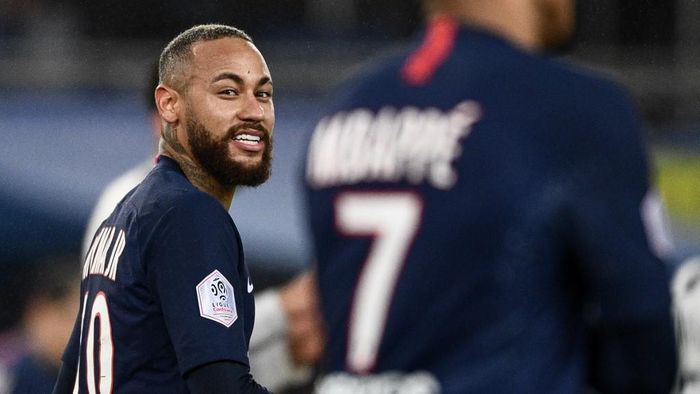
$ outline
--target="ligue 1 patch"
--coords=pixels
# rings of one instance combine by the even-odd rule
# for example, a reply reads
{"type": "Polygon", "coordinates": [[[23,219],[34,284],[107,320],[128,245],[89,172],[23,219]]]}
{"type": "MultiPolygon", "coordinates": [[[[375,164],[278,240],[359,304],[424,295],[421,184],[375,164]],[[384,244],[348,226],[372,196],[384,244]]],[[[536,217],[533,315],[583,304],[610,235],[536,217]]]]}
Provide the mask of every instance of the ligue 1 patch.
{"type": "Polygon", "coordinates": [[[229,328],[237,319],[237,312],[233,287],[230,283],[218,270],[215,270],[207,276],[196,286],[200,315],[205,318],[212,320],[229,328]]]}

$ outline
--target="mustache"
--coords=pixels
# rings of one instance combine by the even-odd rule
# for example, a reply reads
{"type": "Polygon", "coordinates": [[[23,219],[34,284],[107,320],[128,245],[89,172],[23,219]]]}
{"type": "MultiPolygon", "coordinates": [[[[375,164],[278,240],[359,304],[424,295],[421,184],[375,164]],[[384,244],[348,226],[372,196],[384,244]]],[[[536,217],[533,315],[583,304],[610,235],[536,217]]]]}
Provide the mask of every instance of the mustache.
{"type": "Polygon", "coordinates": [[[235,134],[239,132],[240,130],[245,129],[251,129],[259,131],[263,133],[262,139],[266,142],[270,142],[270,133],[268,129],[260,123],[256,122],[245,122],[233,126],[229,128],[224,138],[226,140],[234,138],[235,134]]]}

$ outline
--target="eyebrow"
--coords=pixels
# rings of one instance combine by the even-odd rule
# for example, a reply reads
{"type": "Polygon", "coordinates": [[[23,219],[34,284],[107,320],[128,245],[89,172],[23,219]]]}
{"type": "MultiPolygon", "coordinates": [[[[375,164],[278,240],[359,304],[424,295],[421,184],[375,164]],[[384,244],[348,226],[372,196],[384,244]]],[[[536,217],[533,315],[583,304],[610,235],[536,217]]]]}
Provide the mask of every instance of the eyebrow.
{"type": "MultiPolygon", "coordinates": [[[[223,80],[229,79],[238,84],[244,85],[245,81],[237,74],[229,72],[225,72],[216,76],[211,82],[214,83],[223,80]]],[[[256,86],[261,86],[267,84],[272,84],[271,78],[267,76],[263,76],[257,83],[256,86]]]]}

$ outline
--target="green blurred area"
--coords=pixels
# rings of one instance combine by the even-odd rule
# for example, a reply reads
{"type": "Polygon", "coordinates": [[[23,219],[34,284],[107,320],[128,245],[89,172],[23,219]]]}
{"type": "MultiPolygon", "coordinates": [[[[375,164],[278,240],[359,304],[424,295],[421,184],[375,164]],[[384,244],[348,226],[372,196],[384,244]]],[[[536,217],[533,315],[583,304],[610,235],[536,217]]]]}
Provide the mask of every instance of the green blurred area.
{"type": "Polygon", "coordinates": [[[665,147],[657,146],[652,148],[652,156],[655,168],[655,181],[666,204],[671,221],[675,227],[682,227],[684,231],[693,235],[696,240],[700,240],[700,150],[681,147],[665,147]]]}

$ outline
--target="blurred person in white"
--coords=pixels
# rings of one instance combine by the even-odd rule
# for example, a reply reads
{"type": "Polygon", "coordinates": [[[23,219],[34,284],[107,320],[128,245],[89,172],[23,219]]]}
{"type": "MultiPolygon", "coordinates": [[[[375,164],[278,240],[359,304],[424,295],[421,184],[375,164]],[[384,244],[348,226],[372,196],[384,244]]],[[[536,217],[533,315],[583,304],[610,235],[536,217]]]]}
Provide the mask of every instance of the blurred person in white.
{"type": "Polygon", "coordinates": [[[20,290],[25,293],[26,299],[21,317],[21,331],[26,349],[25,353],[9,370],[9,394],[35,394],[50,393],[56,380],[61,363],[61,355],[72,329],[78,309],[79,275],[79,257],[75,255],[45,257],[32,264],[22,276],[24,284],[20,290]]]}
{"type": "Polygon", "coordinates": [[[676,384],[676,392],[686,394],[700,393],[700,285],[700,254],[690,257],[682,263],[674,275],[672,288],[673,292],[674,313],[679,351],[679,365],[678,378],[676,384]]]}
{"type": "MultiPolygon", "coordinates": [[[[315,282],[310,272],[304,272],[282,286],[266,289],[255,296],[256,321],[250,344],[250,355],[251,371],[257,382],[275,392],[306,383],[311,379],[314,365],[320,358],[323,350],[324,336],[319,315],[317,311],[315,282]]],[[[157,142],[160,136],[160,118],[155,105],[154,91],[158,83],[158,74],[157,63],[153,63],[144,97],[148,108],[148,118],[153,139],[153,158],[149,158],[118,177],[108,184],[102,192],[91,214],[85,233],[82,249],[82,256],[86,256],[93,236],[103,220],[108,217],[120,200],[133,188],[142,181],[153,167],[157,149],[157,142]]]]}

